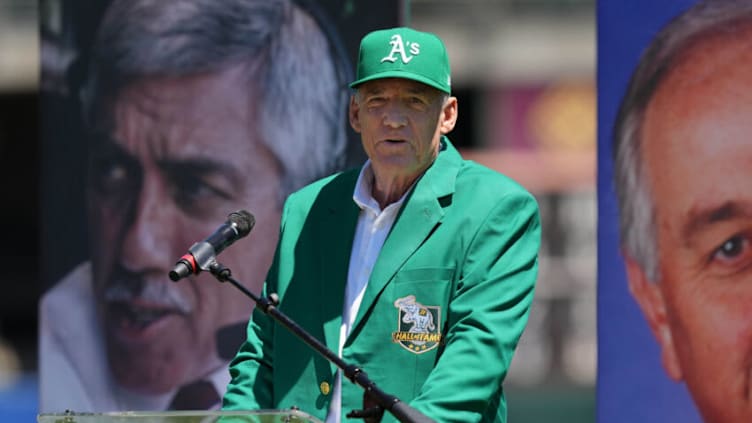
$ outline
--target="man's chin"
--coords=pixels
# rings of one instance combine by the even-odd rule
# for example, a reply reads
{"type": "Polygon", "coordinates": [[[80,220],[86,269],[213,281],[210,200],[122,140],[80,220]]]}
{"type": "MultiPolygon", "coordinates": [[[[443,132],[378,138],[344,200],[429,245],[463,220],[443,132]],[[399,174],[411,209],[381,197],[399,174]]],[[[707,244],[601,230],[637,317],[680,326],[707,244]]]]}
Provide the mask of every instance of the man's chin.
{"type": "Polygon", "coordinates": [[[169,392],[185,380],[187,358],[181,355],[176,345],[159,348],[155,346],[144,348],[123,348],[123,345],[108,344],[108,356],[109,366],[115,379],[119,386],[135,393],[153,395],[163,394],[169,392]]]}
{"type": "Polygon", "coordinates": [[[189,336],[189,332],[181,325],[180,316],[169,314],[147,322],[123,318],[119,316],[108,315],[106,331],[106,345],[109,364],[114,377],[120,386],[130,391],[141,394],[154,395],[167,393],[181,383],[185,376],[185,367],[190,350],[186,350],[185,343],[178,336],[189,336]]]}
{"type": "Polygon", "coordinates": [[[140,366],[129,366],[126,362],[112,367],[113,375],[119,386],[129,391],[142,395],[160,395],[168,393],[177,388],[182,377],[172,376],[173,373],[183,373],[174,371],[177,369],[163,369],[151,368],[140,366]]]}

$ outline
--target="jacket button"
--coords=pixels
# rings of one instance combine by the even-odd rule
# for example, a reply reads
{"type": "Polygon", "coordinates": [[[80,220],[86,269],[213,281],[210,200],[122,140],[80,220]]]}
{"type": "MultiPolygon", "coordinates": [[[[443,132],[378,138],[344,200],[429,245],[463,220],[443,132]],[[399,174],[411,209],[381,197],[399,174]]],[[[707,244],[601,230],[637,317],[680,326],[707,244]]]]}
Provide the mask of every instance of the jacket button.
{"type": "Polygon", "coordinates": [[[331,389],[330,385],[328,382],[324,381],[322,382],[321,382],[319,387],[321,392],[323,395],[327,395],[330,393],[331,389]]]}

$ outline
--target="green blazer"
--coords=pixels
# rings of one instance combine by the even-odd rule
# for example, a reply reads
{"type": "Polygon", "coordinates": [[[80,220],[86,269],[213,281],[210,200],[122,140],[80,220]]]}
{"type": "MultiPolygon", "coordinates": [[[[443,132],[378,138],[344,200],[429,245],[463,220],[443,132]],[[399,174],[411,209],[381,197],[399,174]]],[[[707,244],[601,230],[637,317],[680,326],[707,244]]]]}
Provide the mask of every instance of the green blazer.
{"type": "MultiPolygon", "coordinates": [[[[508,177],[462,158],[445,137],[440,154],[410,192],[376,261],[351,332],[344,345],[343,361],[362,367],[377,386],[439,422],[506,421],[506,406],[502,384],[529,312],[535,284],[540,237],[538,205],[531,195],[508,177]]],[[[354,170],[325,178],[291,195],[285,203],[276,255],[267,277],[264,293],[279,293],[279,309],[336,352],[350,256],[359,210],[352,198],[359,171],[354,170]]],[[[248,326],[248,338],[230,365],[231,380],[224,398],[223,409],[299,409],[323,420],[327,414],[337,368],[261,311],[255,310],[248,326]]],[[[362,409],[363,389],[344,378],[342,393],[342,420],[351,409],[362,409]]],[[[395,420],[387,411],[383,421],[395,420]]]]}

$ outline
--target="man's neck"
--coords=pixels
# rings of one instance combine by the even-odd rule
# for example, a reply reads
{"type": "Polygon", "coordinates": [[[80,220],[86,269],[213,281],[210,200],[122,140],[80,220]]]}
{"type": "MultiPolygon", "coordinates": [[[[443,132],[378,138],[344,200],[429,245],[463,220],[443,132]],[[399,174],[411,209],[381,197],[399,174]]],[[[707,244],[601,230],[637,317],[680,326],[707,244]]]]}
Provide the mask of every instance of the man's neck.
{"type": "Polygon", "coordinates": [[[420,175],[411,175],[407,177],[402,175],[395,177],[385,178],[379,179],[378,174],[374,171],[374,180],[372,186],[372,196],[378,203],[381,209],[384,210],[387,206],[400,200],[404,194],[408,191],[413,184],[420,175]]]}

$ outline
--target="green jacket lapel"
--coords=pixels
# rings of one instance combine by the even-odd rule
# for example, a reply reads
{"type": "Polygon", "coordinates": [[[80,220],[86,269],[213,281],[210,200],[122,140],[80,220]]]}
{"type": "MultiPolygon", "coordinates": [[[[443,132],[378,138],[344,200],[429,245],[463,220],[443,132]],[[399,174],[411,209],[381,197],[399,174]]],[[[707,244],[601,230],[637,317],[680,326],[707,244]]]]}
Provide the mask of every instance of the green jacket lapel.
{"type": "Polygon", "coordinates": [[[322,300],[320,305],[322,314],[325,318],[323,330],[327,347],[336,353],[338,349],[339,334],[342,318],[343,302],[352,246],[358,215],[360,210],[351,198],[358,175],[358,171],[351,171],[341,175],[326,188],[327,194],[323,200],[323,204],[329,204],[320,219],[320,248],[317,254],[322,267],[322,278],[320,286],[322,300]]]}

